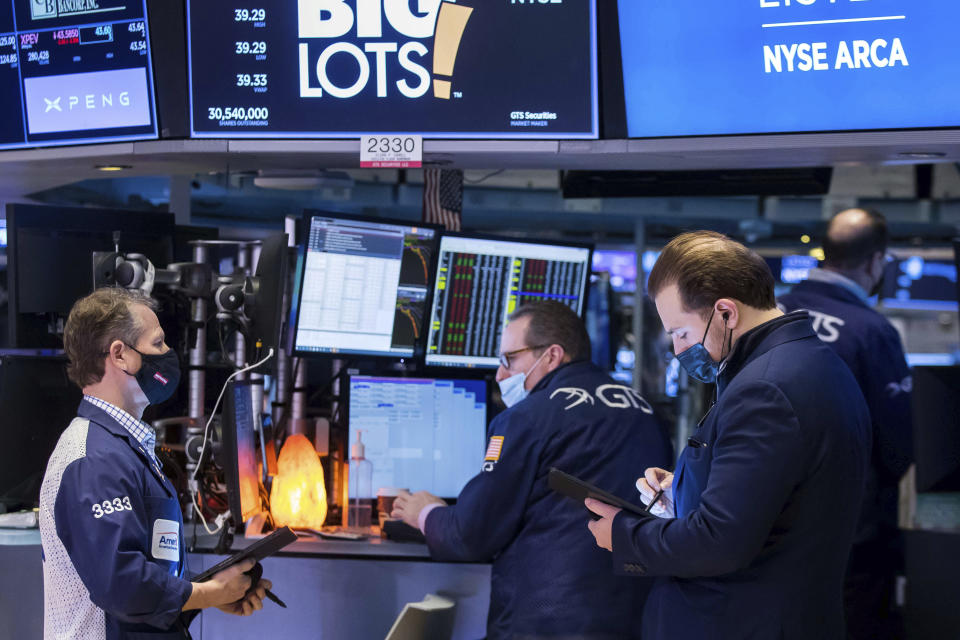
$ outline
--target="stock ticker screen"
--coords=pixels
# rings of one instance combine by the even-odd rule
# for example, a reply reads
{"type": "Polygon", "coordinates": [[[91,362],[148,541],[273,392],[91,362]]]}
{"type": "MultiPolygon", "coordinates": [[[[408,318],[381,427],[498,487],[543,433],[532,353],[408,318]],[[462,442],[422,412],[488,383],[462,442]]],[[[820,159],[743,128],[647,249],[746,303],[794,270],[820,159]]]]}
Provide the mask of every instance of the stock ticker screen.
{"type": "Polygon", "coordinates": [[[284,0],[256,3],[233,0],[187,0],[192,131],[194,137],[332,138],[381,133],[420,133],[436,138],[594,138],[598,137],[596,17],[595,0],[458,0],[284,0]]]}
{"type": "Polygon", "coordinates": [[[525,303],[546,300],[560,300],[582,316],[590,267],[590,247],[570,246],[451,235],[445,235],[441,240],[426,352],[426,364],[436,366],[497,368],[501,332],[510,313],[525,303]]]}
{"type": "Polygon", "coordinates": [[[0,4],[0,149],[67,144],[157,138],[157,126],[145,0],[12,0],[0,4]]]}
{"type": "Polygon", "coordinates": [[[436,236],[436,229],[428,227],[312,215],[298,295],[299,303],[293,348],[301,354],[346,354],[401,357],[412,357],[423,330],[429,286],[431,282],[436,236]]]}

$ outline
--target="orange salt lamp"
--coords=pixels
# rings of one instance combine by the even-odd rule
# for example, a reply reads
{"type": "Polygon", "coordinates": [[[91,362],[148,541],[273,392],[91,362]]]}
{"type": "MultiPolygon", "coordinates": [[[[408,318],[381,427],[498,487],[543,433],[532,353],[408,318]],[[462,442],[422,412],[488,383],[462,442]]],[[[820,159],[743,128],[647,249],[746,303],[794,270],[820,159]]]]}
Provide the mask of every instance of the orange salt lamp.
{"type": "Polygon", "coordinates": [[[293,434],[286,439],[278,458],[278,474],[273,481],[270,498],[270,510],[278,528],[284,526],[319,529],[323,525],[328,509],[323,470],[319,457],[312,443],[303,434],[293,434]]]}

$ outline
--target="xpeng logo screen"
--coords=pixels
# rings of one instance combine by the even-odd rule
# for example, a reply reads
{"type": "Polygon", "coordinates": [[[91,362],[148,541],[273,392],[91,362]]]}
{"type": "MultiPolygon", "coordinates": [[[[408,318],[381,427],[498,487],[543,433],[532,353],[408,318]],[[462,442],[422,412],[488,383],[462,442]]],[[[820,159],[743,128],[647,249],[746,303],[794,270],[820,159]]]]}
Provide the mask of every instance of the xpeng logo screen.
{"type": "Polygon", "coordinates": [[[145,0],[14,0],[0,3],[0,114],[0,149],[64,144],[157,138],[157,130],[145,0]]]}
{"type": "Polygon", "coordinates": [[[366,133],[395,132],[418,133],[437,138],[597,138],[596,0],[288,0],[252,5],[234,0],[188,0],[192,132],[197,137],[353,137],[366,133]]]}

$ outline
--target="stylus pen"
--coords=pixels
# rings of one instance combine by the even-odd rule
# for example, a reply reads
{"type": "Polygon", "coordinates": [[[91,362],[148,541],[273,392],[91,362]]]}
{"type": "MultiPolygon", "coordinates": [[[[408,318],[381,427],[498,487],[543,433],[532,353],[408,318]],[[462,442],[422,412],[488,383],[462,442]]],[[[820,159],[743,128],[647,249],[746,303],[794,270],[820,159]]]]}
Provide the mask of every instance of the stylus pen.
{"type": "Polygon", "coordinates": [[[644,511],[649,513],[655,504],[664,494],[664,491],[661,487],[655,494],[653,498],[650,503],[645,506],[644,511]]]}
{"type": "Polygon", "coordinates": [[[287,608],[287,605],[268,589],[265,592],[266,597],[273,601],[275,603],[284,608],[287,608]]]}

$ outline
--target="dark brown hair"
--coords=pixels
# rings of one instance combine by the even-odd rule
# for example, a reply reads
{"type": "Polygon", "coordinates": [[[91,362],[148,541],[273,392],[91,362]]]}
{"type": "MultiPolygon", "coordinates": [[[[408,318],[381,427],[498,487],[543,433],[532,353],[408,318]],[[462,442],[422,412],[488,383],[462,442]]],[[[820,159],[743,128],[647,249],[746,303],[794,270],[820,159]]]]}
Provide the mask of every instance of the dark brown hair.
{"type": "Polygon", "coordinates": [[[664,289],[673,284],[677,285],[684,310],[706,314],[719,298],[731,298],[757,309],[767,310],[775,307],[774,279],[769,267],[760,256],[743,245],[719,233],[707,231],[698,231],[678,235],[666,246],[651,271],[648,282],[648,295],[654,299],[664,289]]]}
{"type": "Polygon", "coordinates": [[[155,301],[142,293],[114,287],[105,287],[97,290],[76,302],[71,309],[64,330],[64,349],[69,360],[67,371],[69,378],[82,389],[103,379],[106,355],[112,342],[118,339],[131,346],[136,345],[144,329],[132,312],[134,305],[143,305],[156,312],[157,306],[155,301]]]}
{"type": "Polygon", "coordinates": [[[574,310],[562,303],[554,301],[544,301],[522,305],[508,317],[509,323],[524,317],[530,317],[525,338],[526,346],[543,347],[559,344],[572,361],[590,360],[591,348],[588,335],[584,323],[574,310]]]}

